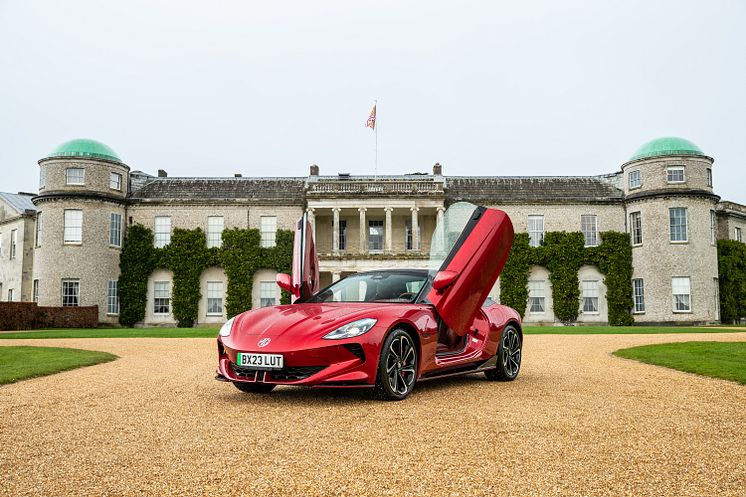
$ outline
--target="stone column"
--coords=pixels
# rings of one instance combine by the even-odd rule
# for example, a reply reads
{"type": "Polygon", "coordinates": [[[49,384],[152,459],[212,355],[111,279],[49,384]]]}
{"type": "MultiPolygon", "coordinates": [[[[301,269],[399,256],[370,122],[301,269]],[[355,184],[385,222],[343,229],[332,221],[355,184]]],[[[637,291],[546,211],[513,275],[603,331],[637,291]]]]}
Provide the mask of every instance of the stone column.
{"type": "Polygon", "coordinates": [[[392,251],[392,215],[393,207],[384,207],[385,215],[385,250],[389,255],[392,251]]]}
{"type": "Polygon", "coordinates": [[[412,241],[412,251],[419,251],[420,249],[419,224],[418,226],[418,214],[419,208],[415,207],[411,207],[411,219],[412,241]]]}
{"type": "Polygon", "coordinates": [[[309,221],[311,226],[312,238],[315,243],[316,237],[315,212],[315,208],[307,208],[308,218],[309,221]]]}
{"type": "Polygon", "coordinates": [[[359,229],[360,238],[359,253],[364,255],[367,251],[367,243],[366,228],[367,230],[366,221],[366,207],[357,208],[359,212],[360,226],[360,231],[359,229]]]}
{"type": "Polygon", "coordinates": [[[339,237],[340,213],[341,209],[337,207],[332,208],[333,217],[332,230],[333,240],[333,244],[332,251],[335,255],[339,253],[339,249],[340,235],[339,237]]]}
{"type": "Polygon", "coordinates": [[[340,280],[341,278],[341,272],[337,271],[333,271],[332,274],[332,282],[335,282],[340,280]]]}
{"type": "Polygon", "coordinates": [[[437,206],[439,207],[436,207],[437,211],[437,223],[440,224],[443,222],[444,216],[445,207],[441,206],[437,206]]]}

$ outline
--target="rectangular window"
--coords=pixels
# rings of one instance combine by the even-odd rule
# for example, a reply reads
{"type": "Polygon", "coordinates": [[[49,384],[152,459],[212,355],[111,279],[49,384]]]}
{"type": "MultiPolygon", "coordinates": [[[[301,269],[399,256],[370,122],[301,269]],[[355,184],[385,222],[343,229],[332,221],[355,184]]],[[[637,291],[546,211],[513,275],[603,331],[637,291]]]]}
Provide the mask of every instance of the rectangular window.
{"type": "Polygon", "coordinates": [[[669,209],[670,231],[670,242],[685,242],[688,240],[687,225],[687,208],[679,207],[669,209]]]}
{"type": "Polygon", "coordinates": [[[154,281],[154,314],[170,314],[170,307],[171,293],[170,282],[166,281],[154,281]]]}
{"type": "Polygon", "coordinates": [[[684,167],[680,166],[667,167],[667,183],[680,183],[685,182],[685,176],[684,167]]]}
{"type": "Polygon", "coordinates": [[[742,229],[739,227],[735,227],[734,230],[734,240],[741,242],[743,241],[742,236],[742,229]]]}
{"type": "Polygon", "coordinates": [[[39,298],[39,282],[38,278],[33,280],[32,291],[32,298],[33,302],[37,302],[38,304],[39,298]]]}
{"type": "Polygon", "coordinates": [[[64,212],[64,243],[69,243],[73,244],[78,243],[82,243],[82,234],[83,214],[82,210],[66,209],[64,212]]]}
{"type": "Polygon", "coordinates": [[[277,299],[277,287],[275,282],[262,281],[260,284],[260,307],[266,307],[276,305],[277,299]]]}
{"type": "MultiPolygon", "coordinates": [[[[412,225],[411,219],[405,222],[405,246],[406,250],[413,250],[412,225]]],[[[418,223],[418,237],[421,241],[421,228],[418,223]]]]}
{"type": "Polygon", "coordinates": [[[46,171],[44,168],[40,168],[39,183],[39,190],[45,188],[46,176],[46,171]]]}
{"type": "Polygon", "coordinates": [[[633,189],[641,187],[641,172],[638,168],[638,170],[634,170],[629,172],[628,179],[629,189],[633,189]]]}
{"type": "Polygon", "coordinates": [[[716,225],[717,221],[716,217],[716,213],[713,209],[710,212],[710,232],[711,244],[715,245],[716,241],[716,225]]]}
{"type": "Polygon", "coordinates": [[[529,298],[529,313],[545,313],[545,280],[531,280],[528,282],[529,298]]]}
{"type": "Polygon", "coordinates": [[[18,231],[17,229],[13,229],[12,231],[11,229],[10,246],[10,259],[15,259],[17,254],[17,237],[18,231]]]}
{"type": "Polygon", "coordinates": [[[117,247],[121,247],[122,239],[122,218],[121,214],[115,213],[111,213],[110,216],[109,245],[117,247]]]}
{"type": "Polygon", "coordinates": [[[76,307],[80,305],[80,281],[76,279],[62,279],[62,307],[76,307]]]}
{"type": "Polygon", "coordinates": [[[260,216],[261,245],[263,247],[274,247],[276,244],[277,218],[274,216],[260,216]]]}
{"type": "Polygon", "coordinates": [[[713,280],[714,290],[713,294],[714,314],[714,321],[720,321],[720,309],[719,286],[719,280],[716,276],[713,280]]]}
{"type": "Polygon", "coordinates": [[[599,310],[599,281],[595,280],[590,281],[582,281],[583,313],[590,314],[598,314],[599,310]]]}
{"type": "MultiPolygon", "coordinates": [[[[3,238],[2,239],[2,234],[0,231],[0,255],[1,257],[3,252],[2,248],[3,248],[2,242],[3,238]]],[[[1,295],[0,293],[0,297],[1,299],[1,295]]]]}
{"type": "Polygon", "coordinates": [[[209,248],[222,246],[222,234],[224,227],[224,216],[209,216],[207,220],[207,247],[209,248]]]}
{"type": "Polygon", "coordinates": [[[8,289],[8,299],[6,299],[10,302],[14,301],[14,289],[10,288],[12,289],[8,289]]]}
{"type": "Polygon", "coordinates": [[[712,187],[713,185],[713,181],[712,170],[711,168],[707,168],[706,172],[707,176],[707,186],[712,187]]]}
{"type": "Polygon", "coordinates": [[[369,228],[368,245],[369,252],[379,252],[383,251],[384,241],[384,222],[381,220],[369,220],[368,223],[369,228]]]}
{"type": "Polygon", "coordinates": [[[581,215],[581,230],[584,236],[586,247],[592,247],[597,246],[599,242],[597,220],[597,215],[581,215]]]}
{"type": "Polygon", "coordinates": [[[85,185],[85,169],[81,168],[66,168],[66,185],[85,185]]]}
{"type": "Polygon", "coordinates": [[[641,245],[643,241],[643,238],[641,222],[641,212],[631,212],[630,215],[630,229],[632,244],[635,245],[641,245]]]}
{"type": "Polygon", "coordinates": [[[672,277],[673,310],[675,312],[691,312],[690,277],[672,277]]]}
{"type": "Polygon", "coordinates": [[[346,240],[347,224],[346,220],[339,220],[339,250],[346,250],[346,240]]]}
{"type": "Polygon", "coordinates": [[[161,248],[166,246],[170,243],[171,237],[171,218],[168,216],[157,216],[154,220],[155,231],[154,234],[154,246],[157,248],[161,248]]]}
{"type": "Polygon", "coordinates": [[[121,191],[122,189],[122,175],[111,171],[110,176],[110,189],[121,191]]]}
{"type": "Polygon", "coordinates": [[[222,315],[223,311],[223,282],[207,282],[207,315],[222,315]]]}
{"type": "Polygon", "coordinates": [[[644,283],[642,278],[637,278],[632,280],[633,286],[634,313],[645,313],[644,287],[644,283]]]}
{"type": "Polygon", "coordinates": [[[544,236],[544,215],[528,215],[528,230],[530,238],[530,247],[537,247],[543,244],[544,236]]]}
{"type": "Polygon", "coordinates": [[[38,212],[36,217],[35,242],[35,246],[40,248],[42,237],[42,213],[38,212]]]}
{"type": "Polygon", "coordinates": [[[118,280],[108,280],[107,307],[107,314],[114,315],[119,315],[119,299],[118,284],[118,280]]]}

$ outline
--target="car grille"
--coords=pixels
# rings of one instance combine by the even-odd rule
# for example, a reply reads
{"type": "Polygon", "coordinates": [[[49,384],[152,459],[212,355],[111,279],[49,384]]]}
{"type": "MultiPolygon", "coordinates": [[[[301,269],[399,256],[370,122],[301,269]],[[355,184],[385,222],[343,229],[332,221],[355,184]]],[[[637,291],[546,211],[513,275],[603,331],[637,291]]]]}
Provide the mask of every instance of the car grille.
{"type": "Polygon", "coordinates": [[[255,379],[259,379],[264,378],[265,381],[269,380],[280,381],[297,381],[305,379],[323,370],[326,366],[287,366],[279,370],[272,370],[268,371],[239,366],[233,363],[230,364],[232,370],[238,378],[255,379]],[[266,373],[264,376],[260,373],[266,373]]]}

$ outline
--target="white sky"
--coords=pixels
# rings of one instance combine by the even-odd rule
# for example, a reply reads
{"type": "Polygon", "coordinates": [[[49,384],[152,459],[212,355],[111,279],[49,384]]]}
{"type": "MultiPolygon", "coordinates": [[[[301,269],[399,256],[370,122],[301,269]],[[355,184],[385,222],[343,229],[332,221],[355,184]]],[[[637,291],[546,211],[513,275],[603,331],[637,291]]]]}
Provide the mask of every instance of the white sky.
{"type": "Polygon", "coordinates": [[[746,203],[746,2],[742,0],[610,1],[318,1],[74,1],[0,0],[0,191],[36,191],[39,159],[60,143],[76,137],[91,137],[110,145],[130,167],[152,173],[163,167],[173,176],[229,176],[238,171],[249,176],[306,176],[310,163],[318,163],[322,174],[373,172],[374,136],[364,124],[374,99],[379,101],[379,174],[430,171],[434,162],[442,162],[445,175],[590,175],[617,171],[641,143],[660,135],[688,137],[714,158],[715,191],[726,199],[746,203]]]}

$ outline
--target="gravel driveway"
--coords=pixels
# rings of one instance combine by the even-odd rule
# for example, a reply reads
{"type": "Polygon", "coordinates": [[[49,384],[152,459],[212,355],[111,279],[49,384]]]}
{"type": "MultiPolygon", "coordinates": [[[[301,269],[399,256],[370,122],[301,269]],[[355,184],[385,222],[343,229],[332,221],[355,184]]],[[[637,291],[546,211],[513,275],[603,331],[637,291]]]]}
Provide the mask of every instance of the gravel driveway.
{"type": "Polygon", "coordinates": [[[556,495],[746,495],[746,387],[611,357],[612,350],[640,344],[692,340],[746,341],[746,333],[709,335],[527,335],[523,368],[515,383],[486,382],[481,375],[421,384],[407,400],[396,403],[369,401],[365,392],[280,388],[265,396],[241,393],[230,385],[214,381],[215,342],[210,339],[99,339],[2,341],[1,346],[18,344],[64,346],[113,352],[121,357],[118,361],[0,387],[0,496],[87,495],[393,495],[463,496],[556,495]]]}

